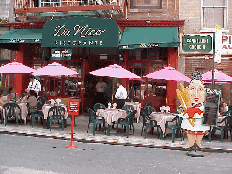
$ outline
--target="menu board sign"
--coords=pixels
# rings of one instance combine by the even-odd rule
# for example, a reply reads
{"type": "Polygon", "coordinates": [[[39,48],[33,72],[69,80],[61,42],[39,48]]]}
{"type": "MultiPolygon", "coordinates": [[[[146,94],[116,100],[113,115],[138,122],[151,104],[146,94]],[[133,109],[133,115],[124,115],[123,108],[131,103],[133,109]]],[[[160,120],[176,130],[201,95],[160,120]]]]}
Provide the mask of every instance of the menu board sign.
{"type": "Polygon", "coordinates": [[[217,126],[217,122],[219,111],[219,105],[221,93],[221,91],[217,90],[216,89],[212,90],[208,88],[206,90],[206,97],[204,105],[204,110],[203,117],[204,119],[203,124],[211,126],[217,126]]]}
{"type": "Polygon", "coordinates": [[[79,115],[79,101],[69,100],[68,109],[68,114],[75,115],[79,115]]]}

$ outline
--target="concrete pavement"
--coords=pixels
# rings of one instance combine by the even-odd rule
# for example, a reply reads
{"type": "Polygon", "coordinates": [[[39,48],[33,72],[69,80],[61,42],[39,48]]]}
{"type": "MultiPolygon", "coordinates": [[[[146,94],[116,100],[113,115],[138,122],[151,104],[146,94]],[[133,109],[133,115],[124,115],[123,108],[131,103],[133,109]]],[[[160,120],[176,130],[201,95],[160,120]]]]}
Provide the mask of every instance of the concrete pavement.
{"type": "MultiPolygon", "coordinates": [[[[104,131],[96,131],[96,135],[93,137],[92,130],[92,124],[90,124],[89,133],[86,133],[87,129],[88,119],[88,115],[81,115],[76,118],[76,124],[77,124],[74,128],[74,135],[73,140],[75,144],[75,141],[87,143],[99,143],[117,145],[154,148],[170,149],[175,150],[180,150],[185,151],[187,147],[188,141],[185,135],[184,141],[179,138],[175,138],[175,143],[172,143],[171,135],[170,132],[172,131],[167,131],[167,136],[162,140],[158,139],[158,136],[155,129],[154,131],[154,135],[149,134],[145,140],[144,137],[144,132],[142,137],[141,135],[142,121],[141,119],[139,123],[134,123],[135,131],[133,136],[131,129],[129,138],[126,138],[126,133],[120,128],[117,136],[115,135],[116,131],[115,129],[111,129],[111,135],[109,136],[105,135],[104,131]]],[[[24,136],[31,136],[45,138],[51,138],[63,140],[68,140],[71,138],[70,131],[71,126],[70,125],[72,120],[68,117],[68,126],[63,132],[59,124],[54,124],[51,131],[48,129],[43,129],[41,125],[35,122],[33,129],[29,123],[17,126],[13,121],[8,123],[6,127],[4,127],[4,124],[0,124],[0,134],[14,134],[24,136]]],[[[203,151],[208,152],[223,152],[232,153],[232,142],[225,138],[223,142],[220,141],[220,132],[216,132],[216,137],[213,137],[211,142],[208,141],[208,138],[205,137],[202,142],[203,151]]]]}
{"type": "Polygon", "coordinates": [[[0,136],[0,152],[1,156],[0,161],[0,174],[56,174],[60,173],[67,174],[134,174],[208,174],[231,174],[232,165],[231,161],[232,153],[214,153],[204,152],[205,158],[194,158],[187,156],[185,151],[153,148],[139,148],[131,146],[109,145],[94,143],[86,143],[74,142],[78,149],[66,149],[65,147],[70,141],[63,141],[50,138],[38,138],[25,136],[9,135],[1,135],[0,136]]]}

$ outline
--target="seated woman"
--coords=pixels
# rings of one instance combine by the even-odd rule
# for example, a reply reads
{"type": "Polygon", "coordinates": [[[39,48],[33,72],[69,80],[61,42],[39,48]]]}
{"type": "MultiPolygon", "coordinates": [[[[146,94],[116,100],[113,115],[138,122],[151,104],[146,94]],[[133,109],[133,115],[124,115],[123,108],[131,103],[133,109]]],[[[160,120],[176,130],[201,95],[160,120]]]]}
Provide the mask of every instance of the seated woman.
{"type": "Polygon", "coordinates": [[[25,102],[29,104],[31,104],[29,105],[33,107],[37,105],[37,98],[35,97],[36,95],[35,91],[31,90],[30,90],[27,96],[27,100],[25,102]]]}
{"type": "Polygon", "coordinates": [[[0,90],[0,108],[2,109],[4,104],[8,103],[10,100],[11,99],[8,99],[4,101],[2,99],[4,92],[4,90],[0,90]]]}
{"type": "Polygon", "coordinates": [[[221,110],[220,115],[225,116],[228,111],[228,107],[226,102],[224,101],[223,101],[221,106],[221,110]]]}

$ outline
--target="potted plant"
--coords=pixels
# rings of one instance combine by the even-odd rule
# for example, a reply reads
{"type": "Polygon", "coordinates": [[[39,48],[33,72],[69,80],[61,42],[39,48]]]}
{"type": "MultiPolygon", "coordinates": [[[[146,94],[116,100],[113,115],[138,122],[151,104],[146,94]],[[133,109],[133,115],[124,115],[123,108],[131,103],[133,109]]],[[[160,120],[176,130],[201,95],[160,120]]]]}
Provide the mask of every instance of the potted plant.
{"type": "Polygon", "coordinates": [[[2,23],[8,23],[9,22],[8,18],[2,18],[2,23]]]}

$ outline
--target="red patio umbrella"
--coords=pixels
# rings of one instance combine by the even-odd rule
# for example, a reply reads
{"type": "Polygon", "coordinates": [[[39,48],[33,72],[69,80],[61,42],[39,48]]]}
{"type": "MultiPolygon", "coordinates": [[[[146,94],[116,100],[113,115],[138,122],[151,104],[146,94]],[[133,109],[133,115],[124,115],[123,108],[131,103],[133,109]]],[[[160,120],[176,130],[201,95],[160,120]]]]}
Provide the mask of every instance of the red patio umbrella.
{"type": "MultiPolygon", "coordinates": [[[[143,77],[154,79],[161,80],[166,80],[181,81],[190,82],[191,80],[190,78],[179,72],[174,68],[169,66],[168,67],[164,67],[163,69],[156,71],[152,73],[150,73],[143,77]]],[[[167,102],[167,97],[166,99],[166,104],[167,102]]]]}
{"type": "Polygon", "coordinates": [[[7,64],[0,67],[0,73],[11,74],[27,73],[31,73],[36,71],[34,69],[24,65],[22,63],[16,62],[11,62],[7,64]]]}
{"type": "Polygon", "coordinates": [[[154,79],[161,80],[166,80],[181,81],[190,82],[191,80],[190,78],[179,72],[174,68],[169,66],[168,67],[164,67],[163,69],[156,71],[152,73],[150,73],[143,77],[154,79]]]}
{"type": "MultiPolygon", "coordinates": [[[[56,62],[52,62],[54,63],[48,64],[48,65],[44,67],[39,69],[33,73],[33,75],[38,76],[55,76],[53,77],[57,76],[70,75],[75,75],[79,74],[77,72],[70,69],[56,62]]],[[[54,86],[54,93],[55,91],[55,84],[54,86]]],[[[55,97],[55,92],[54,95],[55,97]]]]}
{"type": "MultiPolygon", "coordinates": [[[[35,71],[34,69],[24,65],[22,63],[16,62],[11,62],[5,65],[2,65],[0,68],[0,73],[7,74],[22,74],[31,73],[35,71]]],[[[20,91],[17,92],[20,93],[20,91]]]]}
{"type": "MultiPolygon", "coordinates": [[[[214,79],[215,83],[231,83],[232,81],[232,77],[231,77],[228,75],[222,72],[217,70],[216,68],[214,71],[214,79]]],[[[204,82],[205,83],[212,83],[212,70],[211,70],[203,74],[202,75],[202,79],[204,82]]]]}
{"type": "Polygon", "coordinates": [[[120,78],[137,79],[141,79],[141,77],[127,70],[116,64],[112,65],[110,65],[104,68],[103,68],[90,72],[90,74],[97,76],[106,76],[114,78],[113,80],[112,97],[112,101],[113,103],[114,84],[115,78],[120,78]]]}

